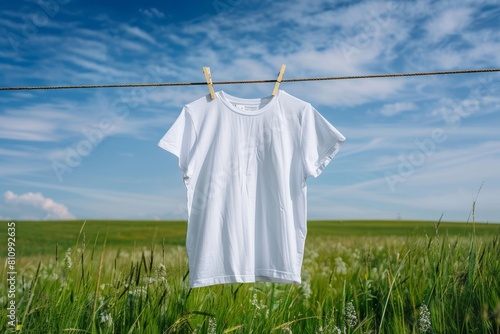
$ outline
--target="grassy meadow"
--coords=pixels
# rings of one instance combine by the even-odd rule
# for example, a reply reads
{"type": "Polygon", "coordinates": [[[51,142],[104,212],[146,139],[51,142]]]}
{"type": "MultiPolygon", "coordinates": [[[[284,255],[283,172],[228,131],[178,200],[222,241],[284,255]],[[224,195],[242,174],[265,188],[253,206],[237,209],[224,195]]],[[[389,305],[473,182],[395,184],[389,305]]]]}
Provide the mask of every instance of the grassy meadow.
{"type": "MultiPolygon", "coordinates": [[[[16,297],[17,333],[500,333],[500,225],[410,221],[309,221],[301,285],[265,283],[220,285],[190,290],[187,260],[184,246],[187,223],[180,221],[38,221],[34,222],[16,222],[16,297]]],[[[8,290],[6,256],[7,222],[0,222],[2,270],[0,276],[0,328],[5,332],[16,332],[7,323],[8,290]]]]}

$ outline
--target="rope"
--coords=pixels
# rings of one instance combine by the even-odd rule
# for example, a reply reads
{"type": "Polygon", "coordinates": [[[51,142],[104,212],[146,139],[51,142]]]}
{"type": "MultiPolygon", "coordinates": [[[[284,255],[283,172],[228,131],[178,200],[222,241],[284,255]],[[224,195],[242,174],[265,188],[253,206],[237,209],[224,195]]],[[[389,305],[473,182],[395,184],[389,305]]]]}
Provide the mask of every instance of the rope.
{"type": "MultiPolygon", "coordinates": [[[[364,75],[342,76],[306,78],[282,79],[281,82],[297,82],[316,81],[339,80],[362,79],[397,77],[425,76],[436,75],[464,74],[473,73],[496,72],[500,72],[500,68],[493,68],[489,69],[480,69],[460,70],[425,72],[402,73],[382,74],[364,75]]],[[[176,82],[174,83],[148,83],[126,84],[110,84],[88,85],[69,85],[47,86],[28,86],[6,87],[0,87],[0,91],[34,90],[78,89],[112,88],[137,87],[151,87],[180,86],[208,85],[206,82],[176,82]]],[[[242,84],[271,83],[275,83],[276,79],[271,79],[269,80],[253,80],[225,81],[213,82],[213,85],[242,84]]]]}

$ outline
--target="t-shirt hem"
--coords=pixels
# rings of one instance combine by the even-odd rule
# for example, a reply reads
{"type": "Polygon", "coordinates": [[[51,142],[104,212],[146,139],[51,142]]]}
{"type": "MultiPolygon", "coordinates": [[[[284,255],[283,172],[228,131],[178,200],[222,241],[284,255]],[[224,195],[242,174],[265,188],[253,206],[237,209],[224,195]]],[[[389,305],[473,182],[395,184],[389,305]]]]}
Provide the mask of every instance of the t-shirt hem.
{"type": "Polygon", "coordinates": [[[338,138],[325,152],[315,165],[316,165],[316,169],[310,173],[315,178],[319,176],[323,171],[326,167],[332,160],[338,152],[345,141],[345,138],[338,138]]]}
{"type": "Polygon", "coordinates": [[[191,288],[203,287],[208,286],[220,284],[239,283],[271,282],[279,283],[294,284],[300,284],[301,280],[300,276],[292,273],[276,271],[260,272],[258,274],[244,275],[231,275],[219,276],[201,279],[190,280],[190,284],[191,288]]]}

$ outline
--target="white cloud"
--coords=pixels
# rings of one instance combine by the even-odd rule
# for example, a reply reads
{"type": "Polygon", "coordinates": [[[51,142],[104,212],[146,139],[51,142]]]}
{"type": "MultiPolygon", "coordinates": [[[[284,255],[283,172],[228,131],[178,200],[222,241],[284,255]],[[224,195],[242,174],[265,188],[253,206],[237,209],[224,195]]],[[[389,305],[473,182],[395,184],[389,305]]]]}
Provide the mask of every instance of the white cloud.
{"type": "MultiPolygon", "coordinates": [[[[172,177],[176,182],[170,184],[168,190],[162,189],[159,191],[150,191],[150,193],[139,193],[135,190],[122,190],[118,191],[96,187],[78,186],[68,186],[63,184],[34,182],[22,182],[23,186],[34,187],[56,191],[63,193],[69,199],[68,201],[76,212],[83,212],[87,217],[89,210],[92,217],[102,217],[118,219],[123,218],[133,219],[150,217],[156,215],[170,220],[172,217],[185,219],[187,214],[185,198],[185,188],[181,180],[181,175],[180,171],[176,171],[176,177],[172,177]]],[[[122,185],[135,182],[127,179],[119,181],[122,185]]]]}
{"type": "Polygon", "coordinates": [[[68,43],[66,46],[67,52],[64,53],[73,53],[90,59],[93,61],[100,61],[98,62],[106,61],[109,53],[109,46],[102,41],[94,40],[90,40],[83,38],[79,36],[75,36],[74,38],[67,41],[68,43]]]}
{"type": "Polygon", "coordinates": [[[5,203],[11,205],[19,206],[21,207],[30,209],[31,208],[41,209],[46,215],[43,219],[73,219],[75,218],[64,205],[56,202],[53,199],[44,197],[41,193],[36,193],[30,192],[20,195],[16,194],[11,191],[6,191],[4,194],[5,203]]]}
{"type": "Polygon", "coordinates": [[[165,16],[165,14],[157,9],[153,7],[152,8],[146,9],[139,9],[139,12],[142,14],[147,16],[151,18],[164,18],[165,16]]]}
{"type": "Polygon", "coordinates": [[[472,15],[474,12],[472,8],[452,8],[441,13],[428,22],[426,29],[429,36],[431,40],[435,41],[439,41],[448,36],[454,34],[459,34],[463,30],[471,23],[472,19],[472,15]]]}
{"type": "Polygon", "coordinates": [[[24,119],[20,117],[0,115],[0,138],[33,141],[53,141],[56,128],[54,124],[41,119],[36,120],[24,119]]]}
{"type": "Polygon", "coordinates": [[[398,102],[390,104],[385,104],[380,110],[380,114],[384,116],[394,116],[400,114],[401,112],[408,111],[416,109],[416,105],[414,103],[408,102],[398,102]]]}
{"type": "Polygon", "coordinates": [[[129,34],[139,38],[148,42],[152,44],[156,44],[156,42],[154,38],[150,35],[144,31],[137,27],[132,26],[125,24],[124,26],[123,24],[123,29],[129,34]]]}
{"type": "Polygon", "coordinates": [[[105,64],[100,64],[93,60],[88,60],[82,57],[74,55],[64,55],[60,57],[61,60],[66,61],[75,65],[86,71],[90,71],[94,73],[98,73],[101,75],[110,76],[108,75],[117,76],[123,75],[127,74],[123,71],[118,70],[105,64]]]}

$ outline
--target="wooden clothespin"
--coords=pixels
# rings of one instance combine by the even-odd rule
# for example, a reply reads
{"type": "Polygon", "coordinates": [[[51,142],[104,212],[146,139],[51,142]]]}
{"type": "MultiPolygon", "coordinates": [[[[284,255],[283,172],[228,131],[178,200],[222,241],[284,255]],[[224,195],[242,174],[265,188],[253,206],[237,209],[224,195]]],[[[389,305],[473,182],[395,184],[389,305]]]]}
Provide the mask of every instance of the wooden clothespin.
{"type": "Polygon", "coordinates": [[[210,69],[209,67],[203,67],[203,72],[205,76],[206,81],[210,92],[211,99],[214,100],[215,98],[215,92],[214,92],[212,79],[210,69]]]}
{"type": "Polygon", "coordinates": [[[283,63],[280,69],[280,72],[279,72],[277,80],[273,90],[272,94],[274,97],[277,93],[279,89],[279,86],[282,80],[286,67],[285,63],[284,65],[283,63]]]}

